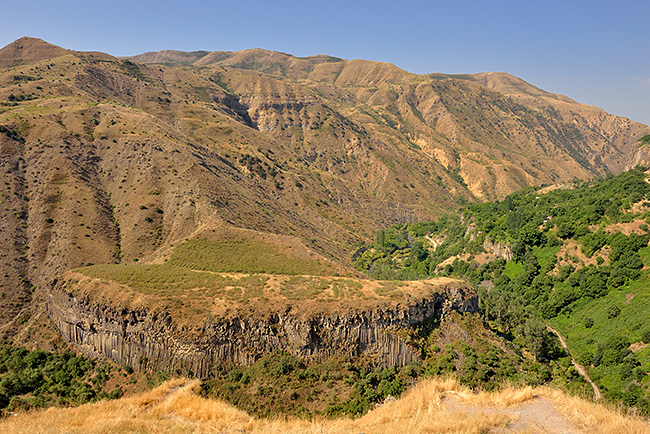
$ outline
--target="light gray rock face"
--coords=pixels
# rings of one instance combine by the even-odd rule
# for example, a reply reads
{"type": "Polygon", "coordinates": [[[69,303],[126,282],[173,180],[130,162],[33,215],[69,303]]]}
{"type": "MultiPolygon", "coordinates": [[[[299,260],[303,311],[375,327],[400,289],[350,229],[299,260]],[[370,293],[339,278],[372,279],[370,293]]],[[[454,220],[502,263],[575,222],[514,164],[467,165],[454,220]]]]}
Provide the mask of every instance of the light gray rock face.
{"type": "Polygon", "coordinates": [[[487,251],[492,251],[494,255],[498,258],[504,259],[507,261],[511,261],[513,258],[513,254],[511,246],[503,244],[492,243],[486,235],[483,246],[487,251]]]}
{"type": "Polygon", "coordinates": [[[120,309],[76,297],[62,285],[55,286],[49,296],[47,306],[48,313],[66,339],[88,355],[105,357],[140,371],[153,370],[170,370],[184,375],[207,376],[215,365],[233,364],[250,365],[264,354],[279,350],[288,352],[303,360],[322,360],[335,355],[372,356],[379,366],[404,366],[420,358],[417,351],[408,344],[405,332],[416,326],[435,323],[454,310],[461,312],[477,312],[479,299],[470,287],[459,284],[449,284],[423,298],[390,308],[379,306],[373,309],[318,315],[307,318],[292,313],[290,309],[269,315],[263,319],[248,317],[233,317],[207,320],[201,328],[176,327],[170,313],[161,311],[120,309]]]}

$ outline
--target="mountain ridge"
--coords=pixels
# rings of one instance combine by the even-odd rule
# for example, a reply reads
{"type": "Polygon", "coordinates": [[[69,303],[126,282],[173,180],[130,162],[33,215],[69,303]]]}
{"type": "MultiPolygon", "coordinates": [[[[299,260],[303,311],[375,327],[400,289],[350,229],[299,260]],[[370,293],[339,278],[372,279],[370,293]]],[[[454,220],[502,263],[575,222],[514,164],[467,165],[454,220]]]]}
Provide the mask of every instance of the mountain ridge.
{"type": "Polygon", "coordinates": [[[548,94],[511,76],[488,74],[465,77],[412,74],[386,63],[313,56],[302,58],[257,49],[228,54],[165,52],[157,58],[205,59],[211,54],[216,64],[178,67],[143,63],[102,53],[67,50],[34,38],[22,38],[0,50],[0,114],[3,181],[3,246],[9,246],[1,263],[7,324],[36,306],[62,272],[91,263],[163,262],[183,240],[227,234],[245,240],[258,236],[273,247],[273,236],[293,237],[296,248],[342,267],[352,276],[350,253],[357,242],[371,240],[379,229],[394,224],[429,220],[468,201],[494,199],[530,185],[550,184],[622,171],[628,161],[645,162],[645,149],[637,147],[637,139],[650,132],[650,127],[548,94]]]}
{"type": "Polygon", "coordinates": [[[0,67],[9,66],[19,62],[28,62],[41,60],[66,54],[69,51],[55,45],[48,43],[42,39],[27,37],[22,37],[15,41],[0,49],[0,67]]]}
{"type": "MultiPolygon", "coordinates": [[[[353,348],[347,338],[359,343],[359,355],[369,341],[355,338],[379,333],[377,317],[394,326],[414,313],[417,319],[384,339],[388,365],[403,365],[421,356],[434,373],[455,372],[477,387],[515,378],[540,384],[552,377],[577,390],[582,386],[572,381],[567,358],[557,353],[557,363],[537,364],[547,349],[532,346],[530,355],[484,326],[489,313],[436,315],[450,306],[450,299],[433,297],[432,309],[421,309],[408,287],[421,287],[426,282],[364,281],[403,265],[421,274],[439,268],[453,272],[470,253],[425,267],[417,264],[432,243],[442,255],[440,236],[428,237],[426,223],[463,209],[534,185],[566,183],[622,171],[634,163],[650,161],[644,144],[649,127],[544,91],[506,73],[415,75],[386,63],[313,56],[302,58],[256,49],[233,53],[168,51],[148,58],[168,65],[114,57],[103,53],[66,50],[40,40],[24,38],[0,50],[0,200],[0,329],[1,339],[32,348],[60,348],[66,338],[78,347],[92,343],[98,353],[119,359],[126,370],[173,367],[172,359],[189,351],[207,352],[219,342],[232,360],[247,361],[250,372],[266,369],[268,383],[238,384],[246,372],[219,370],[212,392],[246,390],[251,404],[287,402],[287,409],[314,398],[305,382],[290,394],[277,383],[308,375],[324,383],[319,408],[362,414],[381,397],[398,394],[416,377],[419,366],[373,371],[382,358],[370,353],[363,370],[350,363],[343,376],[331,379],[272,350],[294,349],[293,354],[353,348]],[[241,337],[238,326],[226,327],[228,334],[204,333],[210,325],[218,329],[226,319],[249,331],[246,357],[233,353],[231,331],[241,337]],[[341,314],[349,308],[350,314],[369,305],[365,332],[356,320],[341,328],[341,314]],[[384,249],[397,242],[401,250],[383,258],[366,245],[374,240],[384,249]],[[320,336],[310,312],[329,326],[331,331],[320,336]],[[341,397],[340,383],[358,395],[341,397]],[[197,332],[204,338],[187,341],[197,332]]],[[[467,219],[456,233],[471,245],[473,255],[489,249],[496,259],[522,253],[494,234],[480,242],[467,219]]],[[[188,358],[178,366],[206,376],[214,358],[188,358]]],[[[537,231],[543,220],[527,222],[505,202],[503,219],[537,231]]],[[[610,201],[611,196],[592,205],[602,212],[629,199],[610,201]]],[[[531,207],[543,213],[530,189],[507,200],[529,194],[531,207]]],[[[532,320],[524,332],[545,339],[532,320]]],[[[514,305],[503,302],[509,313],[517,312],[514,305]]]]}

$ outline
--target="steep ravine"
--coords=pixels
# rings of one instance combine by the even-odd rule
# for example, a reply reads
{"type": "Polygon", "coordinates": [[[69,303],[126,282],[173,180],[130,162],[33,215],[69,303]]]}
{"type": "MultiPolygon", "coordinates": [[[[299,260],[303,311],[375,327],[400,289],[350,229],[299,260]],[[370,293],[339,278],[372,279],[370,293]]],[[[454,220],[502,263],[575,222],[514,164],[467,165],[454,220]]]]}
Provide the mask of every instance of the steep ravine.
{"type": "Polygon", "coordinates": [[[87,354],[108,358],[137,370],[170,370],[183,374],[207,376],[213,366],[221,364],[251,364],[265,353],[280,350],[288,352],[304,360],[320,360],[339,354],[372,356],[380,366],[404,366],[419,358],[417,351],[408,344],[404,338],[410,328],[439,320],[451,311],[474,312],[478,311],[478,299],[474,291],[464,284],[451,284],[443,285],[425,296],[390,306],[378,303],[375,308],[343,309],[336,313],[305,315],[288,304],[282,312],[274,312],[257,317],[232,315],[228,317],[207,319],[201,327],[192,328],[176,325],[173,312],[161,310],[117,308],[105,302],[91,300],[81,295],[77,296],[60,282],[52,290],[48,298],[47,311],[65,338],[87,354]]]}

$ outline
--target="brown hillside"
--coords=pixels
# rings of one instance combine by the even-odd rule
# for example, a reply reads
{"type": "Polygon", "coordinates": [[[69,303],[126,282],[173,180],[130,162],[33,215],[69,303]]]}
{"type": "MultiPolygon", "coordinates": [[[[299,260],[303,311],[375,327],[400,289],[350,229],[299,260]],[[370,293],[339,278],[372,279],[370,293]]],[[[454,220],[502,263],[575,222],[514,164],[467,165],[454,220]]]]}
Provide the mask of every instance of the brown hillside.
{"type": "Polygon", "coordinates": [[[335,265],[340,274],[349,274],[350,251],[355,242],[372,238],[379,228],[398,223],[431,219],[460,200],[498,198],[527,185],[568,181],[621,170],[636,154],[636,139],[650,131],[648,127],[542,91],[509,76],[418,76],[383,63],[318,56],[303,58],[256,49],[239,52],[151,52],[136,58],[147,64],[98,53],[68,51],[34,38],[23,38],[0,50],[0,145],[2,152],[2,238],[0,332],[9,334],[39,306],[48,289],[67,270],[89,264],[163,261],[180,243],[226,228],[244,229],[241,236],[257,239],[268,233],[290,238],[305,251],[335,265]]]}
{"type": "MultiPolygon", "coordinates": [[[[216,52],[205,55],[194,64],[204,66],[211,65],[258,71],[291,80],[298,80],[301,86],[309,85],[328,101],[328,105],[355,122],[376,128],[378,124],[389,124],[392,135],[397,128],[400,133],[396,140],[421,146],[425,152],[448,169],[458,172],[475,196],[483,198],[499,198],[516,189],[535,184],[549,184],[623,170],[645,160],[645,151],[637,149],[636,141],[647,131],[647,126],[611,115],[598,108],[578,103],[564,96],[548,93],[508,74],[490,73],[451,76],[440,74],[419,76],[400,70],[393,65],[357,60],[350,61],[322,56],[303,58],[258,49],[239,52],[216,52]]],[[[133,59],[149,60],[137,56],[133,59]]]]}
{"type": "Polygon", "coordinates": [[[191,65],[210,53],[206,51],[202,51],[186,52],[174,50],[164,50],[157,52],[148,52],[131,58],[132,60],[143,63],[152,63],[174,65],[191,65]]]}
{"type": "Polygon", "coordinates": [[[58,57],[66,54],[67,50],[39,39],[35,38],[23,37],[6,46],[0,50],[0,67],[10,66],[25,63],[29,63],[41,60],[58,57]]]}

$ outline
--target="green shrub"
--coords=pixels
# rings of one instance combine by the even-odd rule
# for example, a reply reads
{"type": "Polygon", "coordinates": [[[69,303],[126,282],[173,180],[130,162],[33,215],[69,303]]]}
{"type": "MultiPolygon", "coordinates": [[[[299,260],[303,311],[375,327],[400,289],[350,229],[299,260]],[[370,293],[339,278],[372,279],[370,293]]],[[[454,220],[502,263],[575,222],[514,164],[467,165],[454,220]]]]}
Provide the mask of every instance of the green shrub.
{"type": "Polygon", "coordinates": [[[64,405],[77,405],[96,400],[108,377],[102,369],[95,369],[94,362],[82,356],[76,356],[69,352],[59,354],[47,352],[39,349],[32,351],[5,345],[0,347],[0,410],[6,409],[11,410],[46,406],[55,404],[64,405]],[[93,378],[92,385],[90,379],[95,370],[98,374],[93,378]]]}
{"type": "Polygon", "coordinates": [[[650,342],[650,329],[647,329],[643,331],[641,338],[642,342],[649,344],[650,342]]]}
{"type": "Polygon", "coordinates": [[[607,317],[611,319],[617,317],[620,313],[620,309],[618,306],[612,305],[607,310],[607,317]]]}

